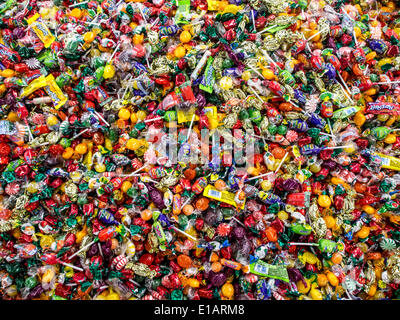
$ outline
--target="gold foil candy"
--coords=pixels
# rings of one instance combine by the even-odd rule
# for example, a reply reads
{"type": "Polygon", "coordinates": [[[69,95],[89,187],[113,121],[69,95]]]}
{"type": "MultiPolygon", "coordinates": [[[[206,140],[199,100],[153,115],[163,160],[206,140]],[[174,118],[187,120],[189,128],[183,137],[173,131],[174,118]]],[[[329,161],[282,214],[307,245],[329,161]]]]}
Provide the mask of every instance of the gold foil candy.
{"type": "Polygon", "coordinates": [[[131,268],[134,272],[136,274],[140,276],[146,277],[151,279],[155,277],[157,273],[156,271],[150,269],[147,265],[140,263],[136,263],[132,265],[131,268]]]}

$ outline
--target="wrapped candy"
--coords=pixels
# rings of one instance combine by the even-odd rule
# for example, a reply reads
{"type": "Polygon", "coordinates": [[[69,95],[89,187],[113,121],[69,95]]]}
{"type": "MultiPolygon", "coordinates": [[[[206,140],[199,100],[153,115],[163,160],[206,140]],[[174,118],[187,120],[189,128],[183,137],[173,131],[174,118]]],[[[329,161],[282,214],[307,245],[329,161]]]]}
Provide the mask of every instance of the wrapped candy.
{"type": "Polygon", "coordinates": [[[2,299],[101,300],[128,299],[222,299],[292,300],[397,299],[399,280],[400,207],[399,202],[400,139],[399,132],[400,35],[396,17],[398,2],[314,1],[123,1],[39,2],[19,3],[9,0],[0,5],[1,24],[0,65],[0,282],[2,299]]]}

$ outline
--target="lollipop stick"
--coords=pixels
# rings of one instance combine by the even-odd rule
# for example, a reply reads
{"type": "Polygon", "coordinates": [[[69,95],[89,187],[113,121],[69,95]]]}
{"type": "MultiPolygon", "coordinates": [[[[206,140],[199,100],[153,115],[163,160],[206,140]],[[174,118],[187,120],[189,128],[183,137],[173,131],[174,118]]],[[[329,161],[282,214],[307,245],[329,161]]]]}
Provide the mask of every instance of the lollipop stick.
{"type": "Polygon", "coordinates": [[[171,226],[171,228],[178,232],[179,232],[185,235],[195,241],[197,241],[197,239],[185,232],[179,229],[174,226],[171,226]]]}
{"type": "Polygon", "coordinates": [[[96,23],[92,21],[84,21],[85,24],[93,25],[100,26],[100,24],[98,23],[96,23]]]}
{"type": "Polygon", "coordinates": [[[98,112],[94,110],[95,115],[99,118],[108,126],[110,126],[110,125],[98,112]]]}
{"type": "Polygon", "coordinates": [[[75,139],[89,130],[89,128],[86,129],[82,131],[78,134],[71,138],[71,140],[74,140],[75,139]]]}
{"type": "Polygon", "coordinates": [[[29,139],[30,141],[34,139],[29,125],[27,121],[25,120],[26,125],[28,130],[27,130],[29,135],[29,139]]]}
{"type": "Polygon", "coordinates": [[[279,70],[280,70],[280,68],[276,63],[269,55],[265,50],[262,50],[262,52],[267,58],[270,62],[274,64],[275,67],[279,70]]]}
{"type": "Polygon", "coordinates": [[[140,287],[140,284],[131,279],[129,279],[129,281],[139,287],[140,287]]]}
{"type": "Polygon", "coordinates": [[[35,147],[39,147],[44,146],[49,144],[49,142],[45,142],[40,144],[35,146],[35,147]]]}
{"type": "Polygon", "coordinates": [[[129,174],[122,175],[120,176],[127,177],[134,176],[135,174],[139,172],[146,167],[147,167],[147,164],[144,165],[140,168],[133,172],[129,174]]]}
{"type": "Polygon", "coordinates": [[[270,172],[257,176],[247,179],[246,181],[249,181],[257,179],[265,176],[273,174],[273,172],[270,172]]]}
{"type": "Polygon", "coordinates": [[[88,244],[87,245],[83,247],[68,258],[69,261],[71,259],[80,253],[81,252],[85,250],[90,247],[90,246],[96,242],[96,240],[94,240],[88,244]]]}
{"type": "Polygon", "coordinates": [[[336,146],[334,147],[329,147],[323,148],[323,150],[327,150],[340,149],[350,147],[352,146],[336,146]]]}
{"type": "Polygon", "coordinates": [[[303,243],[295,242],[291,242],[287,244],[290,245],[295,245],[310,246],[318,246],[318,244],[314,243],[303,243]]]}
{"type": "Polygon", "coordinates": [[[333,136],[333,131],[330,123],[329,118],[327,120],[331,136],[332,136],[334,142],[336,142],[336,139],[334,134],[333,136]]]}
{"type": "Polygon", "coordinates": [[[204,21],[196,21],[189,24],[193,26],[195,25],[202,24],[204,24],[204,21]]]}
{"type": "MultiPolygon", "coordinates": [[[[349,92],[351,92],[341,75],[340,72],[337,72],[337,74],[339,77],[341,81],[345,87],[348,91],[349,92]]],[[[346,89],[345,91],[342,85],[341,86],[343,91],[348,99],[353,103],[354,103],[353,99],[350,97],[346,91],[346,89]]]]}
{"type": "Polygon", "coordinates": [[[256,28],[254,16],[254,11],[253,10],[251,11],[252,15],[252,20],[253,26],[253,30],[256,31],[256,28]]]}
{"type": "Polygon", "coordinates": [[[182,209],[187,203],[190,203],[188,202],[192,199],[191,198],[190,196],[181,206],[180,208],[182,209]]]}
{"type": "Polygon", "coordinates": [[[82,272],[85,271],[81,268],[75,266],[71,264],[63,262],[58,262],[61,264],[65,266],[71,267],[71,268],[82,272]]]}
{"type": "Polygon", "coordinates": [[[159,18],[158,18],[154,21],[153,22],[151,25],[152,28],[159,20],[159,18]]]}
{"type": "Polygon", "coordinates": [[[309,113],[301,108],[296,104],[290,100],[288,102],[290,103],[297,108],[300,109],[301,112],[305,114],[309,114],[309,113]]]}
{"type": "Polygon", "coordinates": [[[305,40],[306,42],[306,48],[310,53],[312,51],[304,35],[303,33],[302,36],[303,40],[305,40]]]}
{"type": "Polygon", "coordinates": [[[321,33],[323,31],[319,31],[307,39],[306,38],[307,43],[309,41],[321,33]]]}
{"type": "Polygon", "coordinates": [[[85,2],[76,3],[69,6],[70,8],[73,7],[88,3],[91,1],[83,1],[85,2]]]}
{"type": "Polygon", "coordinates": [[[280,163],[275,171],[275,174],[278,172],[285,160],[289,153],[287,152],[286,152],[284,157],[282,159],[280,163]]]}
{"type": "Polygon", "coordinates": [[[358,47],[358,44],[356,35],[354,29],[353,30],[353,34],[355,42],[355,46],[358,47]]]}
{"type": "Polygon", "coordinates": [[[265,78],[261,73],[256,70],[251,66],[249,65],[248,67],[257,74],[261,77],[265,79],[265,78]]]}
{"type": "Polygon", "coordinates": [[[334,137],[333,135],[327,133],[321,132],[318,134],[323,135],[334,137]]]}
{"type": "Polygon", "coordinates": [[[152,182],[158,184],[159,182],[154,180],[147,176],[141,176],[141,181],[144,182],[152,182]]]}
{"type": "Polygon", "coordinates": [[[161,117],[158,117],[150,119],[144,121],[144,123],[146,123],[154,121],[164,119],[161,117]]]}
{"type": "Polygon", "coordinates": [[[400,83],[400,80],[396,81],[394,81],[382,82],[372,83],[375,85],[379,85],[392,84],[396,84],[400,83]]]}
{"type": "Polygon", "coordinates": [[[269,27],[268,27],[265,29],[257,33],[257,34],[261,34],[267,32],[267,31],[276,27],[277,27],[277,25],[273,25],[269,27]]]}
{"type": "Polygon", "coordinates": [[[119,48],[120,44],[122,43],[120,42],[119,42],[114,50],[112,54],[108,60],[106,64],[109,64],[113,58],[119,48]]]}
{"type": "Polygon", "coordinates": [[[193,114],[189,128],[188,134],[186,140],[187,141],[189,140],[191,133],[193,124],[195,117],[195,113],[193,113],[193,114]]]}
{"type": "Polygon", "coordinates": [[[260,139],[264,139],[264,137],[252,134],[248,136],[250,136],[255,137],[260,139]]]}
{"type": "Polygon", "coordinates": [[[351,20],[354,21],[354,20],[346,11],[342,6],[343,13],[351,20]]]}
{"type": "Polygon", "coordinates": [[[148,23],[146,18],[143,13],[142,9],[139,5],[138,9],[139,8],[141,15],[143,18],[145,22],[146,25],[148,23]]]}
{"type": "MultiPolygon", "coordinates": [[[[125,90],[122,96],[122,100],[130,87],[129,84],[129,82],[132,80],[133,76],[133,75],[131,75],[127,81],[127,85],[125,90]]],[[[119,99],[119,96],[118,97],[119,99]]]]}
{"type": "Polygon", "coordinates": [[[252,86],[249,86],[249,87],[251,90],[260,101],[260,102],[264,103],[264,102],[254,89],[252,86]]]}
{"type": "Polygon", "coordinates": [[[115,6],[115,8],[119,8],[118,7],[122,2],[124,2],[124,0],[120,0],[115,6]]]}
{"type": "Polygon", "coordinates": [[[97,243],[99,251],[101,256],[104,257],[101,246],[101,245],[99,242],[97,243]]]}
{"type": "Polygon", "coordinates": [[[245,227],[245,225],[235,217],[232,217],[232,220],[236,221],[238,223],[244,227],[245,227]]]}

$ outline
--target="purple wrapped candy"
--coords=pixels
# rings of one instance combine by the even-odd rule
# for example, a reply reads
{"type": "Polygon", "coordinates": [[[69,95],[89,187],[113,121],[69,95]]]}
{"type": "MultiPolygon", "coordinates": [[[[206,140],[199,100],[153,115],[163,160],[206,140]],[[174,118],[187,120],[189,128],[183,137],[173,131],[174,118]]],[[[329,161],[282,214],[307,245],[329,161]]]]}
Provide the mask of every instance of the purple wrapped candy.
{"type": "Polygon", "coordinates": [[[222,273],[213,273],[213,275],[211,277],[211,284],[215,287],[220,287],[226,282],[226,278],[225,274],[221,272],[222,273]]]}
{"type": "Polygon", "coordinates": [[[239,242],[239,252],[244,256],[248,257],[250,253],[252,248],[252,246],[251,241],[245,238],[239,242]]]}
{"type": "Polygon", "coordinates": [[[327,47],[334,49],[334,50],[333,54],[337,54],[335,53],[336,49],[336,45],[335,40],[331,37],[329,37],[327,43],[328,43],[327,47]]]}
{"type": "Polygon", "coordinates": [[[41,284],[38,285],[34,288],[32,290],[28,296],[28,299],[32,300],[30,299],[38,297],[44,292],[44,290],[41,284]]]}
{"type": "Polygon", "coordinates": [[[335,79],[336,77],[336,70],[334,66],[330,63],[326,63],[325,66],[325,75],[331,80],[335,79]]]}
{"type": "Polygon", "coordinates": [[[233,229],[233,233],[234,237],[238,239],[242,239],[245,235],[246,231],[243,227],[239,226],[240,227],[237,227],[233,229]]]}
{"type": "Polygon", "coordinates": [[[110,241],[106,241],[108,242],[101,243],[101,249],[103,253],[104,257],[108,257],[111,256],[112,252],[111,247],[111,243],[110,241]]]}
{"type": "Polygon", "coordinates": [[[118,222],[115,218],[111,213],[104,209],[100,210],[100,211],[98,215],[98,218],[102,223],[107,225],[118,224],[118,222]]]}
{"type": "Polygon", "coordinates": [[[337,166],[337,163],[334,161],[330,159],[327,160],[323,162],[322,167],[325,167],[330,170],[334,170],[337,166]]]}
{"type": "Polygon", "coordinates": [[[283,189],[288,192],[295,192],[299,190],[300,190],[301,186],[299,182],[297,180],[293,179],[290,178],[290,179],[285,180],[282,185],[283,189]]]}
{"type": "Polygon", "coordinates": [[[217,220],[217,215],[215,211],[213,210],[208,210],[204,219],[205,223],[211,226],[215,224],[217,220]]]}
{"type": "Polygon", "coordinates": [[[5,98],[6,103],[11,106],[11,105],[15,104],[16,100],[16,98],[11,94],[7,94],[5,98]]]}
{"type": "Polygon", "coordinates": [[[89,250],[88,250],[86,255],[87,255],[88,258],[90,258],[94,256],[99,254],[99,251],[97,243],[94,243],[94,244],[90,246],[89,250]]]}
{"type": "Polygon", "coordinates": [[[206,101],[205,96],[203,94],[199,93],[200,94],[196,95],[196,98],[198,106],[202,108],[203,107],[205,107],[207,102],[206,101]]]}
{"type": "Polygon", "coordinates": [[[24,37],[26,33],[24,28],[20,27],[18,27],[13,30],[13,38],[16,39],[20,39],[24,37]]]}
{"type": "Polygon", "coordinates": [[[294,268],[288,268],[287,270],[289,278],[292,282],[295,282],[302,281],[305,286],[306,284],[306,283],[303,276],[299,270],[294,268]]]}
{"type": "Polygon", "coordinates": [[[152,201],[156,206],[157,208],[161,210],[165,208],[165,205],[163,200],[163,196],[162,192],[157,189],[149,184],[146,184],[147,187],[149,191],[150,197],[152,201]]]}

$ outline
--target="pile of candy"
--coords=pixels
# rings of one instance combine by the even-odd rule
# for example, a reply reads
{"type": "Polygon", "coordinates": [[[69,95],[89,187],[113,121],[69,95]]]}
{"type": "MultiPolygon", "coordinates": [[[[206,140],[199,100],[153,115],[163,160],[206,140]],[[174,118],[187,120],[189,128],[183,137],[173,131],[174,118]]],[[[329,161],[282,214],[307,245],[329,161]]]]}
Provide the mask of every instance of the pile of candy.
{"type": "Polygon", "coordinates": [[[400,64],[400,18],[398,1],[352,0],[110,0],[73,1],[3,0],[0,6],[0,294],[2,299],[98,300],[127,299],[163,300],[200,299],[301,300],[400,299],[400,173],[400,64]],[[204,142],[203,133],[212,138],[213,143],[204,142]]]}

